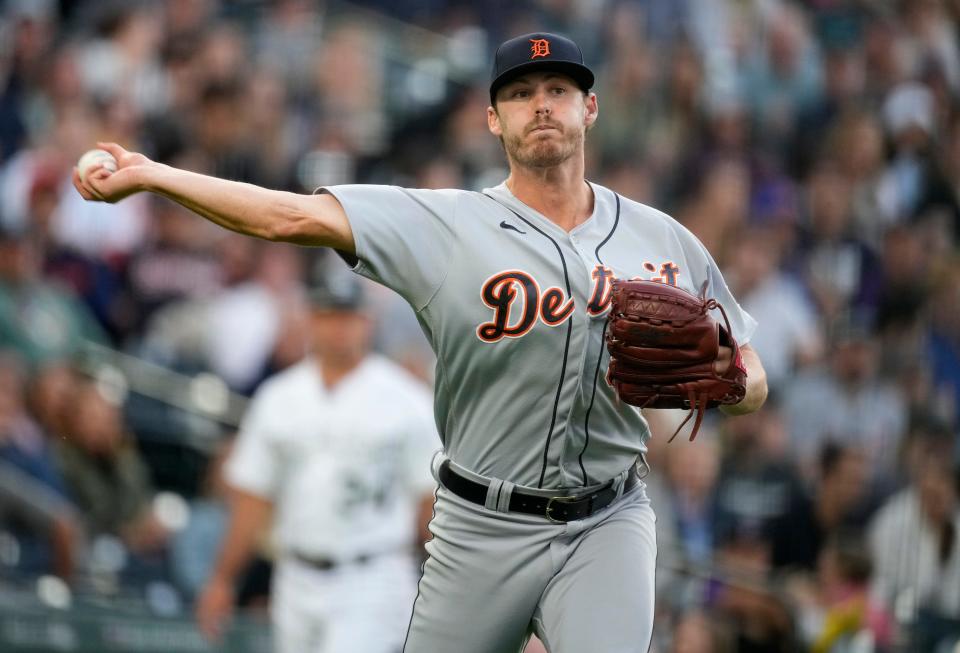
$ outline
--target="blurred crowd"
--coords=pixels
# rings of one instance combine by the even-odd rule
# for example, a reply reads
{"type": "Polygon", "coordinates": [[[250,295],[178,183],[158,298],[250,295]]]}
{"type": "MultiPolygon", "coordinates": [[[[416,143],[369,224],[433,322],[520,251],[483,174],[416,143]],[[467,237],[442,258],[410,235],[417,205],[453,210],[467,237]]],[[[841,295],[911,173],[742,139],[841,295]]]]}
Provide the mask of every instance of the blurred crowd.
{"type": "MultiPolygon", "coordinates": [[[[532,30],[560,31],[576,39],[597,72],[600,119],[588,138],[588,177],[669,213],[693,231],[713,253],[735,295],[760,324],[752,343],[766,366],[771,393],[766,409],[754,415],[709,422],[694,443],[664,444],[674,416],[654,414],[649,490],[659,517],[658,619],[653,649],[661,653],[943,651],[960,640],[960,4],[952,0],[397,0],[158,1],[4,0],[0,5],[0,579],[47,572],[107,594],[125,582],[163,582],[187,602],[202,582],[223,523],[219,466],[225,445],[201,445],[192,420],[157,420],[161,396],[145,397],[80,372],[83,349],[91,341],[184,374],[210,373],[240,396],[305,354],[306,282],[343,266],[319,252],[262,243],[223,232],[166,200],[137,195],[116,205],[84,203],[69,184],[72,164],[97,141],[115,141],[165,163],[219,176],[305,193],[324,184],[356,182],[478,189],[498,183],[507,175],[502,150],[486,128],[489,50],[506,37],[532,30]]],[[[432,357],[408,308],[386,291],[379,291],[379,348],[430,382],[432,357]]]]}

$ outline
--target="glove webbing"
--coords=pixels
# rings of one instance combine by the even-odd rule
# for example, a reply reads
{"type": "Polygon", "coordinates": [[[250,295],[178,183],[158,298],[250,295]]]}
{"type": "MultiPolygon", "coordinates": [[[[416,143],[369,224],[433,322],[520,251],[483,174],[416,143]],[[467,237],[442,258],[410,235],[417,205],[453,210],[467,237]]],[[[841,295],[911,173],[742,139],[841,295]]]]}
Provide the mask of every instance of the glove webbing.
{"type": "MultiPolygon", "coordinates": [[[[696,412],[696,418],[689,438],[690,442],[694,441],[703,420],[704,415],[708,407],[709,397],[705,392],[697,395],[691,386],[688,396],[688,401],[690,409],[687,415],[668,440],[668,444],[672,442],[681,430],[696,412]]],[[[707,299],[705,304],[706,310],[719,309],[723,317],[728,335],[732,333],[728,317],[722,305],[714,299],[707,299]]],[[[734,365],[738,357],[739,347],[731,336],[734,347],[731,356],[730,365],[734,365]]],[[[645,402],[645,406],[656,399],[659,395],[655,395],[645,402]]]]}

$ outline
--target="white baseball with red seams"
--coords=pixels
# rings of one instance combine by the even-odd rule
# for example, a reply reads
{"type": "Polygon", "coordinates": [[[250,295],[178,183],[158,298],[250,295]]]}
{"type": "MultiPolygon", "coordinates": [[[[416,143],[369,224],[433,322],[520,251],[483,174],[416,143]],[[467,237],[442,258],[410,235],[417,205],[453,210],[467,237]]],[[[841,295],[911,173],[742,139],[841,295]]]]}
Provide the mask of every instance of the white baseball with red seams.
{"type": "Polygon", "coordinates": [[[93,149],[84,153],[78,161],[77,166],[78,171],[81,181],[85,181],[87,172],[95,165],[102,164],[104,168],[111,172],[115,172],[118,166],[115,157],[104,149],[93,149]]]}

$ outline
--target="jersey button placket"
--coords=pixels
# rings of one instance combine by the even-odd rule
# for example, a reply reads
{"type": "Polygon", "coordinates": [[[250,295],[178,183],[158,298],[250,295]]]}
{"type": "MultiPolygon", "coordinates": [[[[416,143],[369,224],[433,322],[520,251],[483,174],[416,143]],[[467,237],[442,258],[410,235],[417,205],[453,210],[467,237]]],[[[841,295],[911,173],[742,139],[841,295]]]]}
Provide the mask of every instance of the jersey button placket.
{"type": "MultiPolygon", "coordinates": [[[[567,412],[565,425],[563,430],[564,436],[560,450],[556,459],[559,470],[560,485],[576,485],[582,481],[578,458],[582,441],[570,438],[575,429],[571,429],[571,421],[577,418],[576,408],[583,392],[582,382],[584,367],[589,349],[589,341],[590,319],[586,311],[586,304],[581,304],[578,298],[573,319],[574,340],[579,342],[579,347],[570,349],[571,361],[577,360],[576,367],[577,389],[567,412]]],[[[574,234],[569,234],[566,241],[570,249],[589,271],[589,261],[580,246],[580,238],[574,234]]],[[[571,269],[571,289],[573,296],[589,298],[589,273],[586,287],[578,292],[579,276],[571,269]]]]}

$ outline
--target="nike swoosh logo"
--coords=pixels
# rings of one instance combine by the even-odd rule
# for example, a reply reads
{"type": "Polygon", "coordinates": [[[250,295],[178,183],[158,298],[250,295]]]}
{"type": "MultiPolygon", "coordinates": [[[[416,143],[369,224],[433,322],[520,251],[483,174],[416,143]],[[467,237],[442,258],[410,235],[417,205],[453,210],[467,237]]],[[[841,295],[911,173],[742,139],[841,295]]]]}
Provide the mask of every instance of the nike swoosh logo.
{"type": "Polygon", "coordinates": [[[512,230],[525,235],[526,233],[525,231],[521,231],[518,227],[505,221],[502,221],[499,226],[503,229],[507,229],[512,230]]]}

